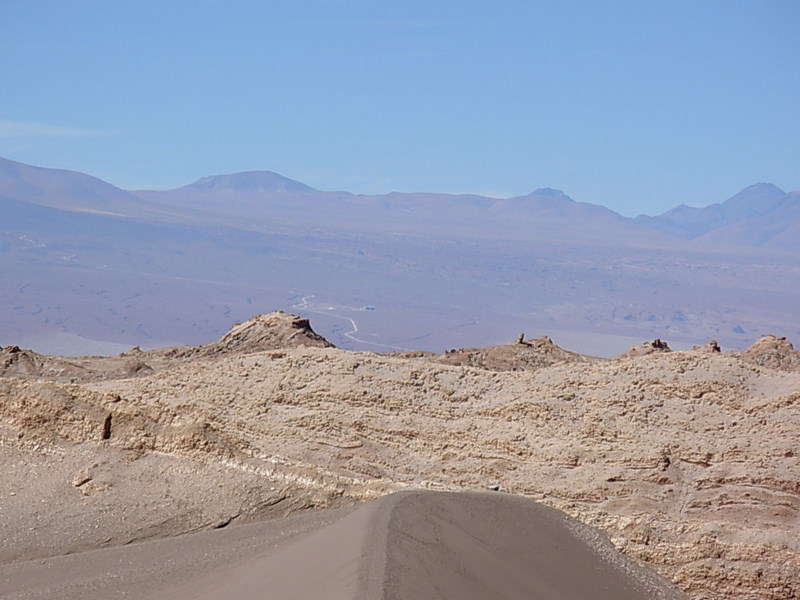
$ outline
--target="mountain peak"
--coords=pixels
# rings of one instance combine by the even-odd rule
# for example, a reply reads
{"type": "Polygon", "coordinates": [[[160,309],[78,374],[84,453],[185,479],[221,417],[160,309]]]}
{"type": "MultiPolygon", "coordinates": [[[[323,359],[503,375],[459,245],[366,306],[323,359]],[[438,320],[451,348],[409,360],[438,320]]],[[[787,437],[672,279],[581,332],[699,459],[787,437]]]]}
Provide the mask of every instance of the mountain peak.
{"type": "Polygon", "coordinates": [[[786,194],[782,189],[770,183],[756,183],[745,188],[724,202],[723,206],[738,208],[752,214],[747,216],[754,216],[762,212],[765,204],[767,208],[778,203],[786,194]]]}
{"type": "Polygon", "coordinates": [[[571,197],[566,194],[561,190],[556,189],[552,188],[538,188],[531,193],[530,196],[534,196],[554,198],[570,201],[574,201],[571,197]]]}
{"type": "Polygon", "coordinates": [[[204,177],[184,187],[189,189],[208,191],[249,192],[293,192],[314,191],[311,187],[273,172],[267,171],[249,171],[237,173],[204,177]]]}
{"type": "Polygon", "coordinates": [[[778,206],[786,196],[785,191],[770,183],[757,183],[747,187],[723,202],[701,207],[695,207],[681,204],[658,216],[654,217],[641,215],[636,219],[642,223],[683,239],[694,239],[713,230],[730,224],[764,215],[778,206]]]}
{"type": "Polygon", "coordinates": [[[771,183],[767,182],[758,182],[743,189],[742,192],[745,192],[750,190],[759,191],[777,192],[783,194],[787,193],[777,186],[771,183]]]}

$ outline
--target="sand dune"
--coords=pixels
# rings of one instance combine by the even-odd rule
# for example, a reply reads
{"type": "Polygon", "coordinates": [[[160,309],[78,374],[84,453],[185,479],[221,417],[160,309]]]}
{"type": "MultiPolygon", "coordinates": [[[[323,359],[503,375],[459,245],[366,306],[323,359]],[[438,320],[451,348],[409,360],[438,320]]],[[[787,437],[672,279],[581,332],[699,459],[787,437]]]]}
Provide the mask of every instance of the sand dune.
{"type": "Polygon", "coordinates": [[[685,599],[677,589],[616,551],[598,532],[532,500],[501,493],[412,491],[393,494],[351,510],[323,511],[289,519],[249,525],[104,550],[0,566],[0,576],[6,591],[0,595],[5,600],[116,598],[164,600],[237,600],[276,599],[287,600],[448,599],[469,600],[534,598],[538,599],[591,598],[598,600],[685,599]]]}
{"type": "Polygon", "coordinates": [[[582,525],[556,510],[522,497],[495,493],[411,493],[394,495],[385,536],[387,555],[382,582],[382,593],[363,594],[362,598],[411,599],[453,598],[462,600],[535,598],[540,599],[590,598],[604,600],[685,598],[683,594],[649,571],[641,568],[618,552],[595,530],[582,525]]]}

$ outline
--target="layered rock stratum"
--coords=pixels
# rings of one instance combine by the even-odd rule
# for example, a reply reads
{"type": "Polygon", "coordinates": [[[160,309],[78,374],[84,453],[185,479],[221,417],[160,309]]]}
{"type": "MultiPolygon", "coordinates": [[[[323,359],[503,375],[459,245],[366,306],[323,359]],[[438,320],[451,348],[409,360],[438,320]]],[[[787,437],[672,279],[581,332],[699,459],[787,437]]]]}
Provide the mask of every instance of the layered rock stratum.
{"type": "Polygon", "coordinates": [[[800,380],[794,347],[782,338],[764,337],[745,352],[718,352],[710,346],[679,353],[657,339],[615,359],[593,359],[559,349],[545,338],[500,347],[449,352],[444,355],[384,355],[333,349],[297,317],[275,312],[237,325],[221,341],[193,349],[135,350],[116,357],[61,359],[5,347],[0,382],[0,461],[4,483],[0,496],[0,525],[4,533],[0,563],[17,562],[288,515],[319,508],[342,507],[409,488],[453,491],[488,487],[535,499],[605,532],[618,549],[670,579],[693,599],[751,598],[782,600],[800,596],[800,448],[800,380]]]}

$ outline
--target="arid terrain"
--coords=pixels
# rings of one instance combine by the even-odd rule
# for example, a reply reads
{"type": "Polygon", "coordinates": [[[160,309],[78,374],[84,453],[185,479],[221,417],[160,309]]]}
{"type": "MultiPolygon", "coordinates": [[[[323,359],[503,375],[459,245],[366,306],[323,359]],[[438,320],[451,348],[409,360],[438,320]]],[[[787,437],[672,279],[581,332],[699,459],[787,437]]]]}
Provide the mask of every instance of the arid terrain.
{"type": "Polygon", "coordinates": [[[314,328],[341,349],[376,351],[428,350],[439,353],[456,347],[501,345],[523,331],[575,351],[611,357],[646,339],[665,338],[678,350],[716,339],[726,349],[741,349],[768,332],[800,338],[800,234],[800,195],[760,182],[723,201],[702,208],[679,206],[661,216],[632,219],[548,187],[514,198],[418,193],[369,196],[318,190],[266,170],[211,176],[173,191],[129,192],[83,173],[31,166],[0,158],[0,304],[0,343],[57,355],[116,354],[137,344],[145,349],[205,343],[224,334],[232,323],[279,308],[314,320],[314,328]]]}
{"type": "Polygon", "coordinates": [[[224,338],[203,346],[143,351],[136,348],[114,357],[49,357],[10,345],[0,350],[0,529],[0,583],[18,582],[4,598],[56,598],[18,586],[26,570],[85,551],[108,549],[187,534],[208,535],[212,529],[245,532],[265,520],[315,514],[322,509],[349,511],[359,503],[402,490],[498,490],[499,495],[531,498],[600,530],[627,556],[665,576],[694,600],[741,599],[780,600],[800,597],[800,437],[800,353],[783,337],[764,336],[744,351],[726,351],[713,342],[678,353],[659,339],[638,346],[616,358],[601,359],[562,350],[546,337],[511,340],[505,346],[432,352],[380,354],[339,350],[312,331],[307,321],[278,311],[235,325],[224,338]]]}

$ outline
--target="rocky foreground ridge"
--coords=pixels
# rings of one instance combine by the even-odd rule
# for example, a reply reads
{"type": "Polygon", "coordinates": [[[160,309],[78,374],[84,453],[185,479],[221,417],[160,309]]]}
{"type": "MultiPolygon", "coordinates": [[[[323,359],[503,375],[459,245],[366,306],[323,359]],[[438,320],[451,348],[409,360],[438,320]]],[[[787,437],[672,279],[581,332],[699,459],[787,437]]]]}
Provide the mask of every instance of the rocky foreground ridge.
{"type": "Polygon", "coordinates": [[[722,352],[715,343],[678,353],[657,339],[614,359],[599,359],[567,352],[543,337],[491,348],[456,350],[443,354],[382,355],[338,350],[314,333],[306,320],[276,312],[238,324],[220,341],[200,347],[128,352],[115,357],[50,358],[11,346],[0,350],[0,463],[5,479],[0,493],[1,563],[54,555],[226,525],[236,521],[283,516],[302,510],[348,504],[405,488],[455,489],[497,487],[506,492],[531,496],[606,531],[615,545],[673,580],[694,599],[751,598],[780,600],[800,596],[800,448],[800,353],[785,339],[767,335],[744,352],[722,352]]]}

